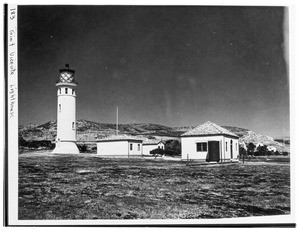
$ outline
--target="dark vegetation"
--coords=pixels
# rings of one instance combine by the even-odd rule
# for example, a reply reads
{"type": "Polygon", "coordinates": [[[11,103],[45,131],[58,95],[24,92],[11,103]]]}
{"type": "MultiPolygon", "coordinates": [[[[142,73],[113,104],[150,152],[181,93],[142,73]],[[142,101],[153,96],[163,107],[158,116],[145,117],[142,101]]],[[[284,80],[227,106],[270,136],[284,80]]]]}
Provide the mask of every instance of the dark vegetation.
{"type": "Polygon", "coordinates": [[[288,139],[274,139],[275,141],[286,144],[286,145],[290,145],[290,140],[288,139]]]}
{"type": "Polygon", "coordinates": [[[249,143],[247,146],[247,151],[244,147],[240,146],[239,148],[239,152],[240,156],[241,157],[245,156],[243,157],[247,158],[255,156],[277,156],[281,155],[286,156],[290,154],[288,152],[270,151],[268,150],[266,145],[260,146],[256,148],[256,147],[253,143],[249,143]]]}
{"type": "Polygon", "coordinates": [[[171,219],[185,219],[220,218],[290,214],[290,171],[289,162],[265,162],[262,158],[257,162],[251,162],[232,164],[197,166],[187,166],[184,162],[176,161],[136,159],[106,159],[97,157],[93,155],[61,155],[28,154],[19,156],[19,219],[171,219]]]}
{"type": "Polygon", "coordinates": [[[165,142],[165,149],[155,149],[151,151],[150,150],[150,154],[157,155],[176,156],[180,156],[181,154],[181,144],[179,140],[169,140],[165,142]]]}
{"type": "Polygon", "coordinates": [[[164,149],[156,148],[158,149],[151,150],[150,153],[151,154],[155,156],[158,155],[165,155],[165,151],[166,152],[164,149]]]}
{"type": "Polygon", "coordinates": [[[28,141],[24,140],[22,136],[19,136],[19,145],[20,149],[33,149],[31,150],[39,149],[46,149],[51,150],[55,148],[55,144],[48,140],[38,140],[28,141]]]}
{"type": "Polygon", "coordinates": [[[85,144],[77,144],[78,150],[79,148],[80,153],[84,153],[88,151],[88,146],[85,144]]]}

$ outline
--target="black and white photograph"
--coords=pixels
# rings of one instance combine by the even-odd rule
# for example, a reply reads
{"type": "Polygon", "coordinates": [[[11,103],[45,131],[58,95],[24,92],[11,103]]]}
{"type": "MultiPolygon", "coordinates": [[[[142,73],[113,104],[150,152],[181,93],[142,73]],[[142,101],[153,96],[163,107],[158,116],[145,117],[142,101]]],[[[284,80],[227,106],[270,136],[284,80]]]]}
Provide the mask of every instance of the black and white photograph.
{"type": "Polygon", "coordinates": [[[290,21],[291,7],[284,5],[265,6],[237,5],[109,5],[7,5],[6,10],[7,36],[6,40],[7,128],[7,191],[8,225],[123,225],[212,225],[236,225],[261,226],[270,224],[294,228],[293,175],[293,151],[291,139],[291,120],[290,21]]]}

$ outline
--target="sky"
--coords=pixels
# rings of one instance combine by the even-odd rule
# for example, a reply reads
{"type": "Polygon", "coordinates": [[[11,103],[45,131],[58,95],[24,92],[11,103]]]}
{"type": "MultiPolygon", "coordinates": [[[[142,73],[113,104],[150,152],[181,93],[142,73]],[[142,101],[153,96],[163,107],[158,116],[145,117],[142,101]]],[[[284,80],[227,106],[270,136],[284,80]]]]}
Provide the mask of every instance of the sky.
{"type": "Polygon", "coordinates": [[[159,6],[42,6],[18,6],[19,74],[19,125],[43,123],[56,119],[57,101],[55,81],[59,78],[59,71],[67,62],[76,72],[75,77],[79,84],[77,88],[77,118],[104,123],[116,123],[116,106],[119,110],[119,123],[154,123],[173,127],[199,125],[209,120],[217,124],[246,128],[261,134],[277,137],[289,136],[289,85],[287,51],[286,36],[288,29],[285,22],[286,12],[283,7],[159,6]]]}

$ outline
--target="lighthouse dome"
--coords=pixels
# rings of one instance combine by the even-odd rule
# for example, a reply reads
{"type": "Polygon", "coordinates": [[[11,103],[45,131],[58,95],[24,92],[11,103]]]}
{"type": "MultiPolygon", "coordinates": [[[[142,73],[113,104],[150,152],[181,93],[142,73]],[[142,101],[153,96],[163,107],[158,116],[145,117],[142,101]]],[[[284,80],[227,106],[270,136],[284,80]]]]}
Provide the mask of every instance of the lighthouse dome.
{"type": "Polygon", "coordinates": [[[75,82],[75,70],[71,69],[70,68],[69,64],[67,64],[69,63],[65,64],[65,68],[60,69],[59,72],[60,73],[59,78],[56,82],[56,84],[63,84],[67,83],[68,84],[72,84],[76,85],[78,84],[76,80],[75,82]]]}

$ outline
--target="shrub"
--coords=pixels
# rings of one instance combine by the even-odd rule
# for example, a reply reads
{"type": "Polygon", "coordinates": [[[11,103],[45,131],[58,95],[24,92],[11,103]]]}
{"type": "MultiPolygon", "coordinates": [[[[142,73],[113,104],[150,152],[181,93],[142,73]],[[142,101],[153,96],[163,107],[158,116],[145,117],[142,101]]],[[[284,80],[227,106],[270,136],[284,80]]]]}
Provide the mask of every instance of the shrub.
{"type": "Polygon", "coordinates": [[[275,155],[280,155],[279,151],[275,151],[274,154],[275,155]]]}
{"type": "Polygon", "coordinates": [[[285,156],[289,155],[289,153],[287,152],[282,152],[282,155],[285,156]]]}
{"type": "Polygon", "coordinates": [[[20,134],[19,136],[19,147],[25,147],[26,146],[27,142],[20,134]]]}
{"type": "Polygon", "coordinates": [[[157,139],[153,136],[149,136],[146,138],[151,139],[157,139]]]}
{"type": "Polygon", "coordinates": [[[160,149],[158,148],[153,150],[152,151],[151,149],[150,154],[157,155],[157,154],[164,155],[165,154],[165,150],[164,149],[160,149]]]}
{"type": "Polygon", "coordinates": [[[165,155],[172,156],[180,155],[181,153],[181,144],[179,140],[168,140],[167,142],[166,140],[165,147],[165,155]]]}
{"type": "Polygon", "coordinates": [[[27,144],[28,148],[32,149],[36,149],[40,147],[38,143],[38,141],[29,141],[27,144]]]}
{"type": "Polygon", "coordinates": [[[250,142],[247,146],[248,151],[248,155],[253,155],[254,153],[255,148],[256,146],[252,143],[250,142]]]}
{"type": "Polygon", "coordinates": [[[256,155],[259,156],[263,156],[268,155],[268,153],[267,146],[265,145],[261,146],[260,145],[257,149],[256,155]]]}
{"type": "Polygon", "coordinates": [[[87,152],[88,148],[86,144],[82,144],[81,146],[81,144],[77,144],[77,146],[80,152],[85,153],[83,152],[87,152]]]}
{"type": "Polygon", "coordinates": [[[239,146],[239,152],[240,156],[244,156],[242,155],[246,156],[247,155],[247,151],[243,146],[239,146]]]}
{"type": "Polygon", "coordinates": [[[43,140],[39,141],[35,140],[31,141],[27,141],[21,136],[19,136],[19,147],[22,148],[39,149],[39,148],[46,149],[54,149],[55,145],[54,143],[53,143],[49,140],[43,140]]]}

